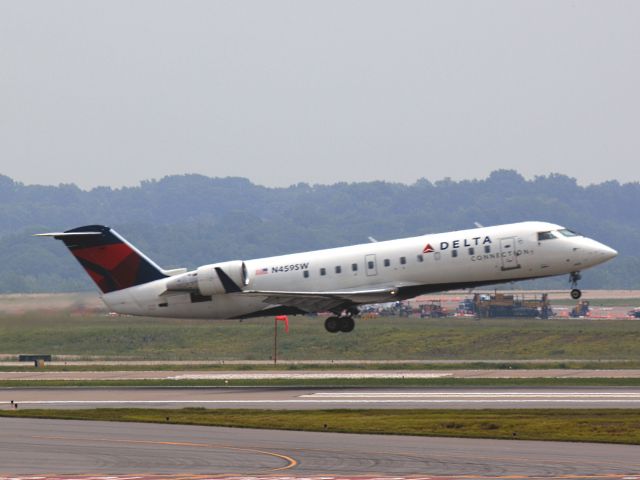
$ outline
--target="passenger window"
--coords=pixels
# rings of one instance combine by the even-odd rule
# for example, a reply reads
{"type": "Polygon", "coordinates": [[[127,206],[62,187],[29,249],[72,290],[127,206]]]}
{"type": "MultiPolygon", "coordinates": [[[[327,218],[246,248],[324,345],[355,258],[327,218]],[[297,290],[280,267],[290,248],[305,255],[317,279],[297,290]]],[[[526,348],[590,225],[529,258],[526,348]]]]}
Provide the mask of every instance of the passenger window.
{"type": "Polygon", "coordinates": [[[484,247],[484,251],[485,253],[489,253],[491,252],[491,248],[490,245],[485,245],[484,247]]]}
{"type": "Polygon", "coordinates": [[[309,271],[307,270],[306,269],[303,273],[303,277],[305,278],[309,278],[309,271]]]}
{"type": "Polygon", "coordinates": [[[335,272],[336,274],[340,274],[341,272],[341,266],[336,266],[335,268],[335,272]]]}
{"type": "Polygon", "coordinates": [[[385,259],[384,261],[384,265],[385,267],[389,267],[390,265],[390,261],[389,259],[385,259]]]}
{"type": "Polygon", "coordinates": [[[400,264],[405,265],[406,263],[406,257],[402,256],[404,257],[400,257],[400,264]]]}
{"type": "Polygon", "coordinates": [[[472,247],[471,246],[468,250],[469,255],[474,255],[474,248],[472,247]]]}
{"type": "Polygon", "coordinates": [[[358,265],[355,263],[353,263],[351,267],[352,269],[352,271],[356,272],[358,269],[358,265]]]}
{"type": "Polygon", "coordinates": [[[417,261],[419,262],[423,262],[424,260],[424,259],[423,255],[419,254],[417,256],[417,261]]]}
{"type": "Polygon", "coordinates": [[[326,270],[325,268],[321,268],[320,271],[320,275],[322,276],[326,275],[326,270]]]}
{"type": "Polygon", "coordinates": [[[458,253],[456,249],[455,249],[451,251],[451,256],[455,258],[456,257],[458,256],[458,253]]]}
{"type": "Polygon", "coordinates": [[[546,231],[548,232],[538,232],[538,241],[542,241],[556,238],[551,231],[546,231]]]}

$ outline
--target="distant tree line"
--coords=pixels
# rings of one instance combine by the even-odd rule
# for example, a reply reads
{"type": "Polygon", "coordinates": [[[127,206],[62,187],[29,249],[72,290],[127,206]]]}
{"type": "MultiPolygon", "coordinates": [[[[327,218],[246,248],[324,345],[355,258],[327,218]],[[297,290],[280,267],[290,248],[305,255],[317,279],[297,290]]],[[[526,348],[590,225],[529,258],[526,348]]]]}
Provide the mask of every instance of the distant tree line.
{"type": "MultiPolygon", "coordinates": [[[[112,226],[163,267],[191,267],[223,260],[244,259],[366,242],[369,235],[380,240],[473,227],[475,222],[488,225],[529,220],[542,220],[561,224],[595,238],[617,249],[621,253],[617,259],[585,273],[581,288],[609,288],[640,289],[640,184],[611,181],[583,187],[570,177],[554,174],[527,180],[513,170],[498,170],[481,180],[453,181],[449,179],[433,182],[422,179],[411,185],[383,182],[339,183],[331,185],[311,185],[302,183],[285,188],[265,188],[242,178],[211,178],[199,175],[182,175],[142,182],[140,186],[114,189],[101,187],[86,191],[70,184],[51,186],[24,185],[0,174],[0,292],[47,292],[91,290],[93,285],[60,242],[31,237],[31,233],[63,230],[82,225],[98,223],[112,226]]],[[[542,288],[567,288],[567,279],[563,277],[529,282],[523,286],[542,288]]]]}

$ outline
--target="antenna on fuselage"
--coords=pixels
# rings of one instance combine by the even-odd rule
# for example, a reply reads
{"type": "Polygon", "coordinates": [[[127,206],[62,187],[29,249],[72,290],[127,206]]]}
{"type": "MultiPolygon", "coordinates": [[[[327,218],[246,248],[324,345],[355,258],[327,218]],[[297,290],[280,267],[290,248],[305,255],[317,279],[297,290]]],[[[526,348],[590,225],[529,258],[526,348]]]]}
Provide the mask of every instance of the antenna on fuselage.
{"type": "Polygon", "coordinates": [[[371,236],[369,236],[368,239],[371,243],[378,243],[378,241],[374,238],[371,236]]]}
{"type": "Polygon", "coordinates": [[[485,226],[483,225],[478,222],[474,222],[474,225],[478,228],[482,228],[485,226]]]}

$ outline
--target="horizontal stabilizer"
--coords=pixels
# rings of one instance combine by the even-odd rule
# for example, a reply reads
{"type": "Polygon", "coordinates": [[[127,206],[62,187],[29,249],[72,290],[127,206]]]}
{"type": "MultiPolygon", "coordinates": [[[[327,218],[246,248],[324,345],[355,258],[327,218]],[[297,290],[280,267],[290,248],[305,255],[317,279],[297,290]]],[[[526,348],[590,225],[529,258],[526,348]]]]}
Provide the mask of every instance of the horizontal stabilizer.
{"type": "Polygon", "coordinates": [[[32,236],[41,237],[52,237],[56,238],[69,237],[74,237],[88,235],[101,235],[104,233],[98,231],[94,232],[90,231],[88,232],[65,232],[45,233],[35,234],[32,236]]]}

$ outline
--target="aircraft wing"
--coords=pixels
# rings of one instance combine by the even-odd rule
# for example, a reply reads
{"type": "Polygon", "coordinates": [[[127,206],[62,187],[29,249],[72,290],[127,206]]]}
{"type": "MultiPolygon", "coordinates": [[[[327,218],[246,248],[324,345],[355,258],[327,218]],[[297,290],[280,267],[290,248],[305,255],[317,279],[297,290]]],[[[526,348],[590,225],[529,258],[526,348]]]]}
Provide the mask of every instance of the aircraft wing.
{"type": "Polygon", "coordinates": [[[396,300],[397,288],[386,288],[384,289],[358,290],[326,292],[272,291],[262,291],[254,290],[244,291],[239,295],[246,295],[264,297],[264,303],[275,305],[280,305],[297,308],[306,312],[318,312],[346,308],[353,305],[390,302],[396,300]]]}

